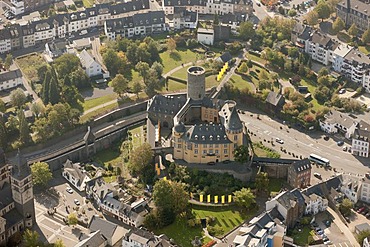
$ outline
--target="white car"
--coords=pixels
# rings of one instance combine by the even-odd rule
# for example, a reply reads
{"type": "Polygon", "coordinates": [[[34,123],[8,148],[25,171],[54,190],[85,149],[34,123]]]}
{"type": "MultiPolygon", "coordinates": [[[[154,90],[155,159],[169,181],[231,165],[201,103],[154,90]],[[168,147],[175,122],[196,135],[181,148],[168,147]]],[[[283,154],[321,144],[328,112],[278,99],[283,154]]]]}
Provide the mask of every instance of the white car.
{"type": "Polygon", "coordinates": [[[74,199],[74,203],[78,206],[80,205],[80,203],[78,199],[74,199]]]}
{"type": "Polygon", "coordinates": [[[276,138],[276,142],[282,144],[284,144],[284,141],[282,139],[278,138],[276,138]]]}
{"type": "Polygon", "coordinates": [[[316,177],[320,179],[321,179],[321,174],[316,172],[314,174],[315,178],[316,177]]]}
{"type": "Polygon", "coordinates": [[[73,193],[73,189],[72,189],[69,187],[67,187],[66,190],[69,194],[72,194],[73,193]]]}

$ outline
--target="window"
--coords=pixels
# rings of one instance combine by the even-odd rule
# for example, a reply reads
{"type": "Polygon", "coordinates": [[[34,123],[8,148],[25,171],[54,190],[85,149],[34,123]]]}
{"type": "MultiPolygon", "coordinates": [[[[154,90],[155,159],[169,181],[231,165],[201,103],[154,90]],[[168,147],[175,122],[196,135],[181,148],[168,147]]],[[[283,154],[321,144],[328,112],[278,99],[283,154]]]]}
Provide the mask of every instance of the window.
{"type": "Polygon", "coordinates": [[[198,149],[195,149],[194,152],[194,154],[198,154],[198,149]]]}
{"type": "Polygon", "coordinates": [[[178,144],[177,147],[180,148],[181,148],[181,144],[178,144]]]}
{"type": "Polygon", "coordinates": [[[234,139],[235,141],[239,138],[238,137],[237,135],[234,135],[234,139]]]}
{"type": "Polygon", "coordinates": [[[207,148],[207,144],[203,144],[203,148],[207,148]]]}
{"type": "Polygon", "coordinates": [[[207,150],[203,150],[203,154],[206,154],[207,152],[207,150]]]}
{"type": "Polygon", "coordinates": [[[224,154],[227,154],[228,152],[228,150],[226,149],[224,149],[224,154]]]}

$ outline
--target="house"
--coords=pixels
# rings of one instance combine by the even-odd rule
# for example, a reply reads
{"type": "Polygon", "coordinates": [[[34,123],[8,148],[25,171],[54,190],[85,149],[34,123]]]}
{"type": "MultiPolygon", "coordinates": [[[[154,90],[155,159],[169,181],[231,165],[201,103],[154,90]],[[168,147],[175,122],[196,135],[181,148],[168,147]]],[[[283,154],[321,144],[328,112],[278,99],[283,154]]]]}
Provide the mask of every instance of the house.
{"type": "Polygon", "coordinates": [[[102,69],[102,65],[97,61],[93,55],[84,49],[78,56],[79,56],[82,67],[85,71],[89,78],[90,77],[101,75],[103,74],[102,69]]]}
{"type": "Polygon", "coordinates": [[[298,189],[295,189],[291,191],[284,191],[270,200],[266,202],[266,211],[270,211],[276,207],[279,213],[282,215],[284,224],[289,228],[293,228],[303,215],[304,213],[305,201],[303,196],[298,189]]]}
{"type": "Polygon", "coordinates": [[[282,244],[284,235],[286,234],[286,226],[282,222],[282,217],[276,208],[273,208],[271,211],[265,212],[260,215],[255,217],[248,223],[239,228],[236,236],[233,241],[234,246],[267,246],[267,242],[279,242],[282,244]]]}
{"type": "Polygon", "coordinates": [[[357,123],[355,119],[348,115],[335,110],[331,110],[324,116],[324,120],[319,120],[319,124],[321,129],[325,132],[330,134],[334,134],[339,132],[344,133],[346,138],[349,139],[351,138],[355,131],[357,123]]]}
{"type": "Polygon", "coordinates": [[[9,29],[5,28],[4,28],[0,30],[0,53],[2,54],[7,52],[11,50],[11,35],[9,29]]]}
{"type": "Polygon", "coordinates": [[[86,172],[80,164],[81,163],[74,163],[68,159],[67,160],[63,166],[62,172],[62,176],[79,191],[81,192],[85,191],[86,183],[91,179],[87,174],[86,172]]]}
{"type": "Polygon", "coordinates": [[[163,32],[168,30],[167,26],[165,23],[165,15],[163,11],[150,11],[152,12],[142,13],[138,13],[134,15],[133,16],[134,34],[137,36],[144,36],[163,32]]]}
{"type": "Polygon", "coordinates": [[[361,199],[362,183],[363,183],[362,178],[355,175],[347,174],[342,174],[342,179],[340,187],[340,191],[349,199],[354,203],[358,203],[356,202],[361,199]]]}
{"type": "Polygon", "coordinates": [[[311,163],[309,159],[305,159],[297,161],[296,161],[291,164],[288,169],[288,172],[287,181],[292,187],[297,188],[304,188],[310,185],[311,172],[312,168],[311,163]]]}
{"type": "Polygon", "coordinates": [[[348,27],[349,27],[353,24],[355,24],[357,28],[361,30],[361,31],[365,31],[370,28],[370,8],[369,4],[364,1],[354,0],[342,0],[337,3],[336,8],[337,12],[337,16],[342,19],[345,23],[347,28],[348,27]]]}
{"type": "Polygon", "coordinates": [[[3,10],[7,10],[8,12],[13,14],[15,16],[23,14],[25,11],[25,2],[27,2],[27,0],[25,1],[14,0],[4,1],[5,0],[1,1],[1,4],[3,8],[3,10]]]}
{"type": "MultiPolygon", "coordinates": [[[[79,238],[79,243],[74,246],[76,247],[103,247],[107,246],[107,239],[102,235],[101,230],[97,230],[93,232],[92,232],[86,236],[83,234],[84,235],[79,238]]],[[[94,215],[93,217],[95,217],[94,215]]]]}
{"type": "Polygon", "coordinates": [[[199,28],[198,27],[197,34],[197,38],[198,42],[202,43],[206,45],[213,45],[214,43],[214,31],[213,29],[199,28]]]}
{"type": "Polygon", "coordinates": [[[276,113],[276,112],[281,110],[285,103],[285,99],[283,95],[279,93],[273,92],[275,91],[270,91],[265,101],[267,102],[267,106],[272,112],[276,113]]]}
{"type": "Polygon", "coordinates": [[[76,50],[80,50],[87,49],[91,48],[91,42],[89,38],[85,38],[81,39],[78,39],[73,41],[72,45],[76,50]]]}
{"type": "Polygon", "coordinates": [[[198,24],[198,12],[195,12],[186,10],[186,7],[181,7],[175,6],[174,8],[174,12],[172,21],[173,25],[173,29],[177,30],[186,28],[187,29],[196,29],[198,24]]]}
{"type": "Polygon", "coordinates": [[[296,46],[302,50],[304,51],[305,47],[305,41],[309,39],[311,34],[313,30],[310,26],[302,24],[301,22],[297,22],[294,26],[291,33],[291,42],[296,46]]]}
{"type": "Polygon", "coordinates": [[[129,232],[130,231],[130,227],[125,225],[121,226],[101,218],[97,216],[92,216],[87,228],[92,232],[90,233],[99,232],[105,238],[107,243],[109,246],[113,246],[120,242],[129,232]]]}
{"type": "Polygon", "coordinates": [[[370,225],[367,223],[363,223],[355,226],[355,230],[354,232],[355,234],[359,234],[361,232],[366,231],[370,231],[370,225]]]}
{"type": "Polygon", "coordinates": [[[67,50],[66,51],[67,42],[63,41],[57,42],[52,41],[45,44],[45,51],[46,55],[47,55],[52,59],[56,58],[64,54],[67,50]]]}
{"type": "Polygon", "coordinates": [[[226,62],[230,63],[233,58],[231,54],[228,52],[223,53],[220,57],[219,56],[216,60],[223,63],[224,65],[226,62]]]}
{"type": "MultiPolygon", "coordinates": [[[[364,76],[368,75],[368,71],[370,68],[370,58],[365,54],[356,49],[353,49],[348,52],[344,58],[342,67],[340,72],[346,77],[354,82],[358,83],[359,85],[363,84],[364,78],[364,76]]],[[[369,86],[366,82],[366,84],[364,84],[364,88],[369,91],[369,86]]]]}
{"type": "Polygon", "coordinates": [[[356,155],[362,157],[368,157],[369,155],[370,129],[370,125],[364,121],[362,120],[357,124],[352,138],[352,142],[351,151],[353,155],[356,155]]]}
{"type": "Polygon", "coordinates": [[[152,247],[156,246],[157,241],[158,241],[155,235],[154,234],[142,229],[134,228],[133,227],[126,235],[122,240],[122,247],[152,247]]]}
{"type": "Polygon", "coordinates": [[[328,200],[325,198],[318,195],[314,193],[307,195],[306,196],[303,192],[303,196],[305,200],[305,215],[316,215],[317,213],[326,211],[326,210],[328,206],[328,200]]]}
{"type": "Polygon", "coordinates": [[[362,247],[370,247],[370,237],[366,237],[363,242],[363,243],[362,247]]]}
{"type": "Polygon", "coordinates": [[[113,19],[105,21],[104,26],[104,31],[106,36],[111,40],[115,40],[118,35],[123,38],[129,38],[133,37],[135,32],[134,27],[133,16],[128,16],[130,17],[124,17],[116,19],[113,19]]]}
{"type": "Polygon", "coordinates": [[[21,71],[18,69],[16,70],[1,72],[0,73],[0,91],[7,90],[18,86],[23,84],[22,75],[21,71]]]}

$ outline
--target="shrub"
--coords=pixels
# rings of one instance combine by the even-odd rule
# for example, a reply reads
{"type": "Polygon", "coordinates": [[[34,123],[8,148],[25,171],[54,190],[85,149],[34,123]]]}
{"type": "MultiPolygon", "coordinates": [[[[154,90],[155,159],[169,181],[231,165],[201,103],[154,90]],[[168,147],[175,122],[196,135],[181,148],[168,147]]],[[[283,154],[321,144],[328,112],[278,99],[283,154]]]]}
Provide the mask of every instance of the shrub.
{"type": "Polygon", "coordinates": [[[207,229],[210,235],[213,236],[219,236],[223,234],[223,230],[222,227],[216,226],[208,226],[207,229]]]}

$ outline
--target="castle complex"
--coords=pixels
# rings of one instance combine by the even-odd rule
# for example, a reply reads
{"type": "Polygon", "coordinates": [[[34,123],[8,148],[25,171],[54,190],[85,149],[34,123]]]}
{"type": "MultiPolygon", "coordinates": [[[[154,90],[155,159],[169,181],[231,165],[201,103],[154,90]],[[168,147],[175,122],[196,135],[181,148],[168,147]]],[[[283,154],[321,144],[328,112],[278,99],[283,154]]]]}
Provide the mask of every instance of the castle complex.
{"type": "Polygon", "coordinates": [[[152,98],[148,104],[148,117],[150,122],[159,129],[164,128],[172,129],[172,140],[171,144],[174,149],[173,158],[185,161],[189,163],[198,163],[205,164],[211,162],[234,161],[234,150],[241,145],[248,145],[246,130],[238,115],[235,102],[230,100],[223,102],[219,100],[213,100],[206,96],[205,85],[205,69],[198,66],[193,66],[188,69],[187,90],[187,97],[181,96],[167,96],[157,95],[152,98]]]}
{"type": "Polygon", "coordinates": [[[35,222],[35,214],[33,190],[32,177],[30,168],[27,163],[26,159],[18,152],[15,163],[11,168],[6,161],[4,151],[0,148],[0,227],[0,246],[7,246],[7,243],[13,235],[19,232],[23,232],[25,228],[31,228],[35,222]]]}

